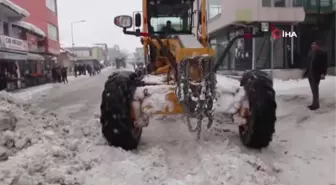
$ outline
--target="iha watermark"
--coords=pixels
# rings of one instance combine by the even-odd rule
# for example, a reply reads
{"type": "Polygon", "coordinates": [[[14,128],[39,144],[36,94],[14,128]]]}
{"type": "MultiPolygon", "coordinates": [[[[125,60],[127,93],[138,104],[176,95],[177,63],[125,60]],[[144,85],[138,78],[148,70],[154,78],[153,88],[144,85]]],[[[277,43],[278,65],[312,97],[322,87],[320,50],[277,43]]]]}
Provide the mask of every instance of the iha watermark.
{"type": "Polygon", "coordinates": [[[294,31],[287,31],[277,28],[275,28],[272,24],[264,22],[262,22],[261,25],[261,31],[266,32],[270,32],[273,39],[287,38],[298,37],[298,34],[294,31]]]}
{"type": "Polygon", "coordinates": [[[273,28],[271,31],[271,36],[272,34],[273,39],[288,38],[297,37],[297,36],[296,32],[292,31],[285,31],[277,28],[273,28]]]}

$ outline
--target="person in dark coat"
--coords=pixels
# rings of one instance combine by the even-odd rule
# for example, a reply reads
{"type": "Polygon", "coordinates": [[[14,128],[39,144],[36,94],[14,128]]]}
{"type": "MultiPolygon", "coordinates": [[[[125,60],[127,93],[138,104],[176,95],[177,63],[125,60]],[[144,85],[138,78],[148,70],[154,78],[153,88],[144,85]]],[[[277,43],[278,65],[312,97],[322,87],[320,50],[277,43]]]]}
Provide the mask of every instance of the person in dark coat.
{"type": "Polygon", "coordinates": [[[78,65],[76,63],[74,66],[74,73],[75,77],[77,77],[78,67],[78,65]]]}
{"type": "Polygon", "coordinates": [[[64,83],[68,83],[67,74],[67,68],[66,67],[62,67],[61,71],[62,79],[63,83],[66,84],[64,83]]]}
{"type": "Polygon", "coordinates": [[[308,79],[312,93],[313,99],[312,104],[307,107],[311,110],[315,110],[319,109],[320,106],[319,101],[319,88],[320,80],[326,79],[325,78],[327,72],[328,62],[328,56],[326,52],[321,50],[321,42],[320,41],[316,41],[311,44],[312,52],[310,59],[309,64],[305,73],[304,76],[308,77],[308,79]]]}
{"type": "Polygon", "coordinates": [[[52,68],[51,74],[52,72],[52,79],[53,83],[55,83],[57,79],[56,69],[54,65],[52,68]]]}

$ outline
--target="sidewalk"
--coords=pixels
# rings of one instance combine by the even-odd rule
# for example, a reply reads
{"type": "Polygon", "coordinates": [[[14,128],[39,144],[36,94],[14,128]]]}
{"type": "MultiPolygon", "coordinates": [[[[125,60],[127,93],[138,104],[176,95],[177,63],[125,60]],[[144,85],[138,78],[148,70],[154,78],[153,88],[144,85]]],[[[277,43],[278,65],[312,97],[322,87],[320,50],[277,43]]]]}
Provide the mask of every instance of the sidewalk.
{"type": "MultiPolygon", "coordinates": [[[[23,100],[23,101],[27,101],[35,97],[40,97],[47,94],[54,88],[62,84],[63,83],[49,83],[45,84],[26,88],[11,92],[8,93],[10,93],[23,100]]],[[[91,77],[88,74],[84,76],[76,76],[78,77],[72,76],[68,76],[68,79],[69,83],[72,83],[78,80],[80,80],[87,79],[91,77]]],[[[112,67],[109,67],[102,69],[101,73],[109,71],[113,69],[112,67]]]]}

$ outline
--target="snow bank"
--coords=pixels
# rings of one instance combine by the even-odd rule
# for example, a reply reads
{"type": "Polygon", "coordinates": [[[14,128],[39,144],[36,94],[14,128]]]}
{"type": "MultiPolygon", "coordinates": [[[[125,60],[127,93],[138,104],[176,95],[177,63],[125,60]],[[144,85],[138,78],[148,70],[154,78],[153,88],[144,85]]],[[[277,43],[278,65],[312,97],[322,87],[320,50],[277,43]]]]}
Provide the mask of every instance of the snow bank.
{"type": "Polygon", "coordinates": [[[0,0],[0,4],[2,4],[8,7],[19,14],[23,15],[24,17],[28,17],[30,15],[28,11],[20,7],[14,3],[9,0],[0,0]]]}
{"type": "MultiPolygon", "coordinates": [[[[308,87],[309,85],[308,79],[289,80],[284,81],[284,80],[275,79],[274,82],[274,89],[277,91],[287,91],[292,89],[299,88],[308,87]]],[[[326,78],[325,80],[321,80],[321,84],[329,83],[330,84],[334,84],[335,82],[335,76],[326,76],[326,78]]]]}
{"type": "Polygon", "coordinates": [[[59,184],[82,184],[79,180],[70,175],[76,171],[86,171],[94,162],[89,157],[77,155],[80,145],[87,142],[85,138],[94,135],[99,135],[99,120],[95,119],[89,122],[85,126],[80,122],[74,122],[70,126],[70,120],[58,116],[52,113],[44,113],[43,110],[21,103],[21,100],[16,99],[9,93],[2,92],[0,95],[0,185],[34,185],[39,183],[44,185],[59,184]]]}
{"type": "Polygon", "coordinates": [[[55,84],[44,84],[39,86],[31,87],[17,91],[17,92],[12,93],[15,97],[24,101],[27,101],[33,99],[33,98],[42,96],[46,95],[49,91],[50,90],[55,87],[55,84]]]}

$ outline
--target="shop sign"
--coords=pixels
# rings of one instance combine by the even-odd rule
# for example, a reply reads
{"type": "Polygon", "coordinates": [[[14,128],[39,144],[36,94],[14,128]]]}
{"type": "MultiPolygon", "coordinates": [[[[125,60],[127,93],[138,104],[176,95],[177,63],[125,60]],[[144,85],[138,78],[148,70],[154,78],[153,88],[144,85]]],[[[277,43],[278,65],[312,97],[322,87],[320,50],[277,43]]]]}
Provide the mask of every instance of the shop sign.
{"type": "Polygon", "coordinates": [[[12,38],[14,37],[9,37],[4,35],[0,35],[0,48],[2,49],[15,50],[24,51],[28,51],[28,45],[26,41],[20,39],[12,38]]]}

